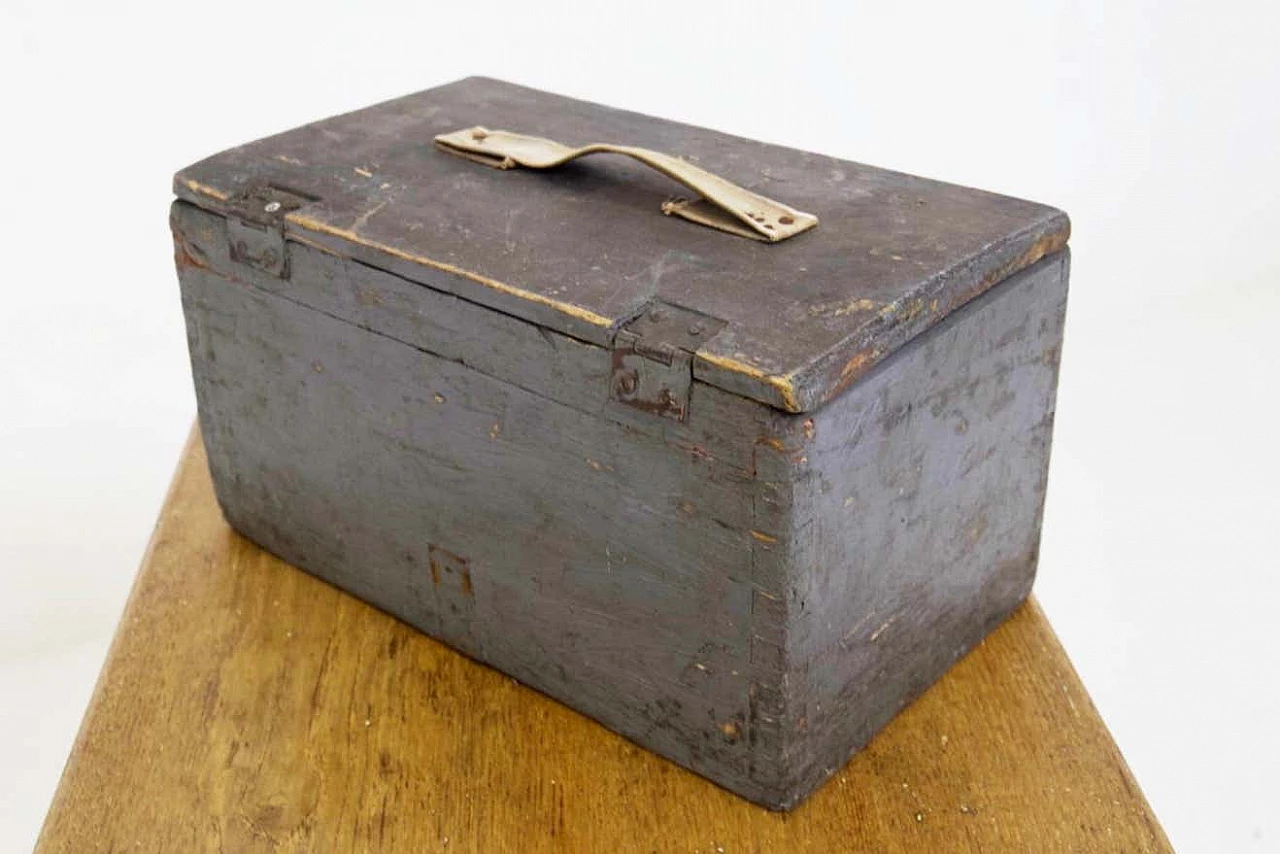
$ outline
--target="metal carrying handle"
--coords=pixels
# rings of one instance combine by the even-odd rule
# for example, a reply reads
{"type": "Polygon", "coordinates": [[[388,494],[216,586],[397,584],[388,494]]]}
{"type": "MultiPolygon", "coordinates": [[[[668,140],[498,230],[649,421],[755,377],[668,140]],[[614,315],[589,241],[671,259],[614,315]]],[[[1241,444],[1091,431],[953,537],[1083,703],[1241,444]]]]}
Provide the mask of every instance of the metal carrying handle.
{"type": "Polygon", "coordinates": [[[436,136],[435,143],[446,151],[498,169],[508,169],[519,166],[535,169],[554,168],[582,156],[595,153],[611,153],[629,156],[672,178],[699,195],[698,199],[675,199],[663,203],[662,212],[740,236],[768,242],[778,242],[816,226],[818,218],[754,193],[676,157],[643,148],[597,143],[574,149],[551,140],[504,131],[491,131],[479,126],[436,136]]]}

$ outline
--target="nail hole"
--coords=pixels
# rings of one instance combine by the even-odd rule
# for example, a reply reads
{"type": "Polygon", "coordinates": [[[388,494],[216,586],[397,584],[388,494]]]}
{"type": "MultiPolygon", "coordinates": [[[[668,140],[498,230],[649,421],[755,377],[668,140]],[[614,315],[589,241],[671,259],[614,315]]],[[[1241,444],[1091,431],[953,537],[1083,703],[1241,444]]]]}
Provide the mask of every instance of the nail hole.
{"type": "Polygon", "coordinates": [[[471,134],[472,139],[476,141],[483,141],[488,135],[485,131],[481,130],[474,130],[471,134]]]}
{"type": "Polygon", "coordinates": [[[769,223],[765,223],[763,227],[769,230],[774,230],[774,225],[769,223]]]}
{"type": "Polygon", "coordinates": [[[786,225],[790,225],[794,223],[794,218],[788,215],[784,215],[778,218],[779,223],[786,225]]]}

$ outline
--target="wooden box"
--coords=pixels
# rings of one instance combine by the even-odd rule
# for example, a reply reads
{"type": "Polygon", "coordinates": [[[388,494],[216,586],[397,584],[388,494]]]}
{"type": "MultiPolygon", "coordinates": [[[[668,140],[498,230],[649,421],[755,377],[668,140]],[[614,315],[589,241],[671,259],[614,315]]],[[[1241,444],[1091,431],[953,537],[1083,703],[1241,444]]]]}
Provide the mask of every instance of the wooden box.
{"type": "Polygon", "coordinates": [[[290,131],[208,158],[176,175],[172,222],[201,426],[218,500],[234,529],[278,555],[755,802],[785,810],[808,794],[1026,597],[1035,572],[1067,285],[1067,217],[1044,206],[607,108],[475,77],[290,131]],[[625,146],[548,170],[525,168],[550,148],[544,141],[625,146]],[[695,185],[701,201],[672,200],[688,191],[670,176],[695,185]]]}

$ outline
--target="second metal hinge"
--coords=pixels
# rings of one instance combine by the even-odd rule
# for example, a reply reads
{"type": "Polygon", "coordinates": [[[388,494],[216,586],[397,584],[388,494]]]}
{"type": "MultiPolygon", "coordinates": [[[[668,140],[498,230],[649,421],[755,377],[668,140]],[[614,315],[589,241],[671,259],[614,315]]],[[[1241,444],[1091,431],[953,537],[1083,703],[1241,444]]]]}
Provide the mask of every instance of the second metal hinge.
{"type": "Polygon", "coordinates": [[[285,215],[314,200],[273,186],[257,186],[244,191],[228,200],[227,231],[231,260],[281,278],[289,278],[289,257],[283,229],[285,215]]]}
{"type": "Polygon", "coordinates": [[[634,319],[619,329],[614,338],[610,392],[611,398],[628,406],[679,421],[687,420],[691,393],[693,355],[704,343],[723,329],[727,322],[687,309],[654,300],[634,319]]]}

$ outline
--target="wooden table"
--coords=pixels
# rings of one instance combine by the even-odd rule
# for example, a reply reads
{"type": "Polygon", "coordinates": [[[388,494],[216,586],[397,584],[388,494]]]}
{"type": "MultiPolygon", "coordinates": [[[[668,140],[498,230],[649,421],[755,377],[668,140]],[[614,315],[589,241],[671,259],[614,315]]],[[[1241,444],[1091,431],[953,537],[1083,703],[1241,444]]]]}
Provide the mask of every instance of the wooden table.
{"type": "Polygon", "coordinates": [[[1168,851],[1168,842],[1036,603],[1029,603],[896,720],[810,800],[790,814],[771,813],[733,796],[487,667],[475,663],[356,600],[277,560],[232,532],[216,507],[200,442],[194,437],[184,455],[36,849],[41,852],[138,851],[686,852],[889,851],[1168,851]]]}

